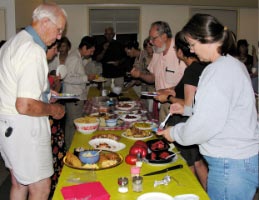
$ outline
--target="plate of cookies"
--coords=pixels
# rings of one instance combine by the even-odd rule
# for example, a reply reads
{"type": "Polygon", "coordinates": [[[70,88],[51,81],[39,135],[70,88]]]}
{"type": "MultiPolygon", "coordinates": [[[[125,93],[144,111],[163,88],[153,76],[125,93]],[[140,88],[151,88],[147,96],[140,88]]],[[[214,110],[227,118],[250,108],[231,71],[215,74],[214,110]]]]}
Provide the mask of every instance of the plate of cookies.
{"type": "Polygon", "coordinates": [[[63,159],[64,164],[69,167],[72,168],[82,170],[102,170],[111,168],[115,167],[119,165],[123,162],[123,157],[119,154],[115,152],[104,150],[103,149],[100,153],[100,158],[98,162],[94,164],[85,164],[80,161],[79,157],[74,154],[70,152],[67,152],[65,157],[63,159]]]}

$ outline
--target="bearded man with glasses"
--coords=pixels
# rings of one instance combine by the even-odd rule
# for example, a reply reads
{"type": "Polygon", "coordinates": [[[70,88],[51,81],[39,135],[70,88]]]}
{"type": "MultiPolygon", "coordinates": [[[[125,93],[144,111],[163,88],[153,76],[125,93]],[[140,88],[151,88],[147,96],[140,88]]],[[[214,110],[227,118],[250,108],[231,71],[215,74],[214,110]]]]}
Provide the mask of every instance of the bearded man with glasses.
{"type": "MultiPolygon", "coordinates": [[[[184,62],[181,61],[177,58],[175,49],[174,48],[174,39],[172,35],[171,29],[168,23],[163,21],[159,21],[152,23],[149,32],[149,38],[150,42],[153,46],[154,53],[151,61],[148,67],[149,73],[143,73],[139,70],[135,68],[132,69],[131,74],[134,78],[139,78],[149,83],[155,83],[155,88],[157,92],[162,93],[166,93],[169,95],[175,95],[174,88],[179,82],[183,76],[184,70],[186,66],[184,62]]],[[[159,122],[163,121],[165,117],[168,113],[168,109],[170,105],[169,103],[164,103],[160,105],[159,116],[159,122]]]]}

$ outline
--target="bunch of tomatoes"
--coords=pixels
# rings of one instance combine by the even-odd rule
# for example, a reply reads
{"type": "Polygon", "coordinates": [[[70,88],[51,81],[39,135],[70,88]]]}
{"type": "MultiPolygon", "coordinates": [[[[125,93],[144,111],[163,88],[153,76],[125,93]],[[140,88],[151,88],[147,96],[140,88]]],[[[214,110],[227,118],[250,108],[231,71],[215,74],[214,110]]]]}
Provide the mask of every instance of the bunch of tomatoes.
{"type": "Polygon", "coordinates": [[[130,165],[135,165],[138,159],[145,158],[148,153],[148,148],[147,144],[143,141],[139,140],[137,140],[130,149],[129,152],[129,153],[125,158],[125,162],[130,165]]]}

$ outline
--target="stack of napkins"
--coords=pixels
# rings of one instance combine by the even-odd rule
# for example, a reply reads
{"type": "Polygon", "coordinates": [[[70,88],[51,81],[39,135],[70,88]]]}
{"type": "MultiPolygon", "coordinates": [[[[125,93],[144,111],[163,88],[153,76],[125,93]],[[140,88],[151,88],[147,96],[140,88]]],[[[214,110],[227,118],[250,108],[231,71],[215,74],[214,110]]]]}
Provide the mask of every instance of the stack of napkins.
{"type": "Polygon", "coordinates": [[[63,187],[61,190],[64,200],[69,200],[74,199],[81,200],[85,199],[90,200],[109,200],[110,198],[110,197],[109,193],[108,193],[100,182],[88,182],[90,183],[85,183],[77,185],[63,187]]]}

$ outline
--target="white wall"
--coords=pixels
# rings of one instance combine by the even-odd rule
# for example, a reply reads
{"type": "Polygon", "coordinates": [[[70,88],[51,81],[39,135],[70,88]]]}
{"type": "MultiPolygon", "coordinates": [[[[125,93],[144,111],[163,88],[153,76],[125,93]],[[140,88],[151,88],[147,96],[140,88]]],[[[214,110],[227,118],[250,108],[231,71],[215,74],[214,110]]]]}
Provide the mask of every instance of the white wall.
{"type": "Polygon", "coordinates": [[[0,3],[0,7],[1,9],[5,9],[6,27],[0,27],[2,29],[6,28],[5,29],[6,33],[5,34],[6,38],[4,39],[8,39],[16,33],[15,16],[15,0],[1,0],[0,3]]]}
{"type": "MultiPolygon", "coordinates": [[[[102,5],[104,4],[99,5],[93,4],[91,5],[83,4],[80,5],[60,5],[68,12],[68,24],[67,37],[71,40],[73,47],[71,48],[76,48],[78,45],[82,37],[89,34],[89,11],[88,13],[89,8],[102,8],[111,7],[116,8],[123,7],[130,8],[128,7],[140,8],[140,30],[139,39],[140,45],[148,35],[150,24],[155,21],[160,20],[166,21],[170,24],[173,34],[180,30],[189,19],[190,6],[166,5],[128,5],[102,5]]],[[[239,14],[238,23],[238,29],[237,38],[246,38],[250,44],[256,45],[258,40],[258,10],[256,9],[241,8],[237,10],[239,14]]]]}
{"type": "Polygon", "coordinates": [[[252,44],[248,47],[250,47],[250,55],[251,53],[251,45],[255,45],[253,46],[257,47],[257,42],[259,41],[258,34],[258,21],[259,23],[258,16],[258,9],[240,9],[239,12],[239,20],[238,39],[247,39],[249,44],[252,44]]]}

